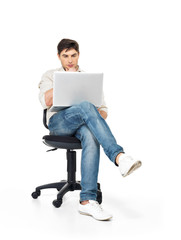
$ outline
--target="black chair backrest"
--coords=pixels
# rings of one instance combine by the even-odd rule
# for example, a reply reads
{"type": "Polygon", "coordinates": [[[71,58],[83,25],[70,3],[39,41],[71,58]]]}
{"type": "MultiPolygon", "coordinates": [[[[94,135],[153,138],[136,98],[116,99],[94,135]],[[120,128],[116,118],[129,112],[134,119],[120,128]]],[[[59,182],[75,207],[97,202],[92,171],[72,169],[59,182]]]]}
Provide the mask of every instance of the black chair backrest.
{"type": "Polygon", "coordinates": [[[43,112],[43,122],[44,126],[48,129],[48,127],[46,121],[46,117],[47,109],[44,109],[43,112]]]}

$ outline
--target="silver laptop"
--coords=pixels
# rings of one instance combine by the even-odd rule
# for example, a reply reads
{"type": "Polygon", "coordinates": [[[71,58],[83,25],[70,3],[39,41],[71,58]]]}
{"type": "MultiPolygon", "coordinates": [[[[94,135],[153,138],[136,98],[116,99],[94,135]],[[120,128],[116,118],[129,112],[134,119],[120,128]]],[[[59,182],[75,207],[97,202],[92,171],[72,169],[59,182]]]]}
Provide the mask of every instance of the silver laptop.
{"type": "Polygon", "coordinates": [[[50,109],[50,111],[55,112],[56,112],[62,109],[72,106],[72,105],[81,103],[83,101],[88,101],[95,105],[96,107],[100,107],[102,102],[103,86],[103,73],[98,73],[76,72],[55,72],[54,74],[53,93],[53,105],[50,109]]]}

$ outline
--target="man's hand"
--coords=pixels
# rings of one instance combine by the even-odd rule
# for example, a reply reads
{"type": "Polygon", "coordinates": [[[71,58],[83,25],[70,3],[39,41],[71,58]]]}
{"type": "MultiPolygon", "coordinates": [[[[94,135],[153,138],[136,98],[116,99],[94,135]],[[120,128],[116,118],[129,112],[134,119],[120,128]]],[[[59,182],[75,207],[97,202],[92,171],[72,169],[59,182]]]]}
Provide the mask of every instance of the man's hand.
{"type": "Polygon", "coordinates": [[[98,108],[97,107],[98,112],[99,112],[103,119],[106,119],[107,117],[107,113],[105,111],[101,110],[98,108]]]}
{"type": "Polygon", "coordinates": [[[76,67],[72,67],[72,68],[65,67],[65,70],[69,72],[76,72],[78,69],[79,68],[78,65],[76,67]]]}

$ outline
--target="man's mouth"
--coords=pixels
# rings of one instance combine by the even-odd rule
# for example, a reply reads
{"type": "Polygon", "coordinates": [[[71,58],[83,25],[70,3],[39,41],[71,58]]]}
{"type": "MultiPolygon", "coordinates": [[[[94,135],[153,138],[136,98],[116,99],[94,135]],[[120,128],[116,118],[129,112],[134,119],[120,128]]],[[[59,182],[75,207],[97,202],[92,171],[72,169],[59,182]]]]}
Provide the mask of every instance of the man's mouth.
{"type": "Polygon", "coordinates": [[[73,65],[68,65],[68,67],[73,67],[73,65]]]}

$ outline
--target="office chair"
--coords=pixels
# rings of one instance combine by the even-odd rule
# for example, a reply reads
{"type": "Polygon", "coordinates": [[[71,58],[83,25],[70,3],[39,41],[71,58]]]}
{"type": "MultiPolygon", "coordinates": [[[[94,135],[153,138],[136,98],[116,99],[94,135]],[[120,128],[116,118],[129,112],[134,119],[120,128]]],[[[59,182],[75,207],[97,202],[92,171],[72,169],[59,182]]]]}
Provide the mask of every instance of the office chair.
{"type": "MultiPolygon", "coordinates": [[[[57,199],[55,199],[52,203],[57,209],[61,206],[63,199],[63,197],[68,191],[81,190],[81,188],[80,181],[76,181],[76,151],[72,151],[75,149],[82,149],[81,144],[81,142],[76,137],[62,136],[46,135],[44,136],[43,137],[43,142],[47,145],[51,147],[53,147],[53,149],[47,151],[51,151],[59,149],[65,149],[67,150],[66,154],[67,162],[67,180],[63,180],[59,182],[53,183],[48,184],[36,187],[35,191],[30,195],[35,199],[36,199],[40,196],[42,188],[43,189],[54,188],[58,190],[59,192],[57,195],[57,199]]],[[[100,183],[97,183],[97,199],[96,199],[99,203],[100,205],[102,202],[102,193],[100,187],[100,183]]],[[[46,123],[46,114],[47,110],[46,108],[43,112],[43,122],[44,126],[48,129],[48,127],[46,123]]]]}

